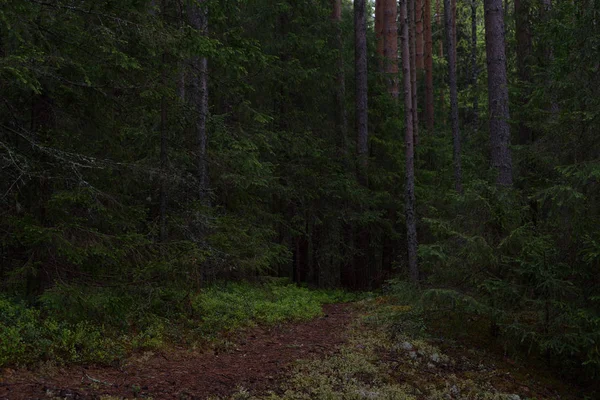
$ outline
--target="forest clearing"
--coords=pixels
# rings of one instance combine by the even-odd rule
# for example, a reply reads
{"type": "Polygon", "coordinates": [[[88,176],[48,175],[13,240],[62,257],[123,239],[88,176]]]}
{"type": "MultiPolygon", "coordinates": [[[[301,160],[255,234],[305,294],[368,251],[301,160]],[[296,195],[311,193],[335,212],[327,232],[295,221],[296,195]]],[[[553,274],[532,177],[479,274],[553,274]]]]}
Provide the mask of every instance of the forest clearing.
{"type": "Polygon", "coordinates": [[[0,0],[0,399],[244,399],[599,399],[600,381],[600,0],[0,0]]]}

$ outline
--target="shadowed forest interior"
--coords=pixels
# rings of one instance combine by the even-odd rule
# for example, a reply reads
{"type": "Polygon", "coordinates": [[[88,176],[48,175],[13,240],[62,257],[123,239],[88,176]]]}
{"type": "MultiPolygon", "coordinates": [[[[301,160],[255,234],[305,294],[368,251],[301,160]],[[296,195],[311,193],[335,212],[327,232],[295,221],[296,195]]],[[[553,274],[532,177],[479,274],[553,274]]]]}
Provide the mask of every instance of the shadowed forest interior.
{"type": "Polygon", "coordinates": [[[161,347],[164,343],[188,343],[245,325],[248,319],[266,323],[318,316],[322,303],[354,300],[368,292],[417,292],[424,308],[489,338],[506,353],[538,358],[569,380],[591,384],[600,374],[600,5],[599,0],[220,0],[0,0],[0,366],[28,366],[50,359],[63,363],[110,363],[136,349],[161,347]]]}

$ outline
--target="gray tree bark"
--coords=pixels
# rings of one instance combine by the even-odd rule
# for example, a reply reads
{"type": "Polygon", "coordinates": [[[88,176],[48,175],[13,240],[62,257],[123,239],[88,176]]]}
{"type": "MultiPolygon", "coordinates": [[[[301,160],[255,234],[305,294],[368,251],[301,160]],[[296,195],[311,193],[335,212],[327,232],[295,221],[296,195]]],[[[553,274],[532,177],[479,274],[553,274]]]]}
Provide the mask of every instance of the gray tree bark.
{"type": "Polygon", "coordinates": [[[456,44],[454,40],[453,27],[454,26],[452,6],[450,0],[444,0],[445,31],[446,35],[448,67],[450,92],[451,116],[451,122],[453,142],[453,161],[455,185],[455,190],[459,193],[463,193],[462,182],[461,155],[461,142],[459,126],[458,103],[457,83],[456,62],[456,51],[455,53],[456,44]]]}
{"type": "MultiPolygon", "coordinates": [[[[517,72],[521,86],[525,86],[522,91],[518,101],[519,108],[526,105],[531,92],[526,86],[531,82],[530,65],[530,59],[533,49],[531,33],[531,23],[529,13],[529,0],[514,0],[516,54],[517,72]]],[[[529,143],[533,137],[531,129],[519,117],[518,130],[518,139],[519,143],[524,144],[529,143]]]]}
{"type": "Polygon", "coordinates": [[[478,130],[479,120],[479,109],[477,87],[479,70],[477,64],[477,0],[472,0],[471,3],[471,85],[473,92],[473,105],[472,114],[473,121],[472,121],[474,130],[478,130]]]}
{"type": "Polygon", "coordinates": [[[488,74],[488,92],[491,158],[491,166],[498,171],[497,184],[501,186],[512,186],[513,181],[512,174],[512,159],[510,145],[509,111],[505,45],[502,0],[484,0],[487,66],[488,74]]]}
{"type": "Polygon", "coordinates": [[[334,25],[335,33],[335,47],[338,52],[336,63],[336,87],[335,96],[336,118],[336,125],[341,155],[347,156],[347,114],[345,104],[345,99],[346,91],[343,52],[343,42],[341,26],[342,16],[342,4],[341,0],[331,0],[332,8],[331,20],[334,25]]]}
{"type": "Polygon", "coordinates": [[[397,16],[397,5],[396,0],[386,0],[385,6],[383,12],[384,16],[383,17],[384,21],[383,25],[384,35],[384,70],[386,74],[386,81],[389,92],[393,99],[397,99],[399,95],[398,78],[398,39],[397,16]]]}
{"type": "Polygon", "coordinates": [[[417,84],[416,51],[416,5],[415,0],[409,0],[407,7],[409,23],[409,30],[410,64],[412,102],[413,120],[413,145],[418,144],[419,128],[417,84]]]}
{"type": "Polygon", "coordinates": [[[434,130],[434,97],[433,74],[433,43],[432,30],[431,7],[431,0],[425,0],[424,5],[424,25],[425,53],[424,57],[425,67],[425,98],[426,107],[425,112],[427,129],[431,135],[434,130]]]}
{"type": "Polygon", "coordinates": [[[403,78],[405,125],[405,147],[406,169],[405,200],[405,211],[407,234],[407,244],[409,276],[411,282],[415,284],[419,283],[419,273],[417,261],[417,249],[418,245],[416,227],[416,204],[414,170],[414,139],[413,129],[414,125],[413,116],[411,65],[409,26],[409,22],[407,2],[412,0],[400,0],[401,38],[401,43],[403,78]]]}
{"type": "Polygon", "coordinates": [[[366,7],[366,0],[354,0],[355,47],[355,60],[356,100],[356,122],[357,138],[358,168],[359,168],[358,175],[359,180],[365,187],[368,183],[368,90],[367,73],[367,50],[366,7]]]}
{"type": "MultiPolygon", "coordinates": [[[[191,88],[190,99],[193,108],[196,113],[194,128],[197,146],[197,172],[199,185],[198,190],[199,199],[204,202],[208,202],[209,179],[208,174],[207,151],[208,138],[206,126],[208,115],[208,66],[206,57],[194,56],[191,61],[191,75],[190,84],[191,88]]],[[[192,0],[188,5],[187,13],[190,26],[203,35],[207,35],[208,25],[208,17],[206,9],[203,6],[204,0],[192,0]]]]}

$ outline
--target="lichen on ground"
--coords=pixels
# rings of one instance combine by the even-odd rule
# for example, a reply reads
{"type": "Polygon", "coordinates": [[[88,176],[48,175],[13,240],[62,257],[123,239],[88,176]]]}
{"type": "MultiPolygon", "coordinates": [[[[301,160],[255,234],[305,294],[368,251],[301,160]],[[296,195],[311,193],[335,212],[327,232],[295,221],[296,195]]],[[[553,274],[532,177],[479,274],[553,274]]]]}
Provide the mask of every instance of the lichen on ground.
{"type": "MultiPolygon", "coordinates": [[[[504,393],[496,388],[486,379],[470,378],[461,372],[468,368],[464,365],[465,360],[455,360],[427,341],[406,336],[392,338],[383,325],[370,323],[365,318],[356,321],[348,331],[347,343],[335,354],[324,359],[298,362],[285,382],[268,393],[254,394],[241,387],[229,400],[282,400],[335,399],[353,400],[366,399],[389,399],[400,400],[423,399],[440,400],[455,399],[490,400],[515,400],[523,398],[516,393],[504,393]]],[[[483,377],[490,372],[488,367],[477,366],[483,377]]]]}

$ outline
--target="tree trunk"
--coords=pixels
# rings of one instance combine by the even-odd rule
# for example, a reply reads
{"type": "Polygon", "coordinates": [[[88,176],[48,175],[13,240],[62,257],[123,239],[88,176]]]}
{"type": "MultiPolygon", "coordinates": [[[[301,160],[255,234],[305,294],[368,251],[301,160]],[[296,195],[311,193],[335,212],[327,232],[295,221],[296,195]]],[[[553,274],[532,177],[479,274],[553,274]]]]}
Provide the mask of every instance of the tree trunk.
{"type": "Polygon", "coordinates": [[[424,0],[416,0],[415,10],[416,24],[416,64],[417,74],[420,75],[420,72],[424,70],[425,67],[424,62],[424,17],[424,0]]]}
{"type": "Polygon", "coordinates": [[[367,60],[366,13],[366,0],[354,0],[354,7],[355,39],[355,70],[356,90],[356,120],[357,140],[358,166],[359,170],[358,175],[359,180],[363,185],[367,186],[368,182],[368,176],[367,172],[368,162],[368,101],[367,60]]]}
{"type": "MultiPolygon", "coordinates": [[[[553,63],[554,59],[554,54],[553,49],[549,44],[544,44],[544,56],[546,65],[549,66],[553,63]]],[[[552,7],[552,0],[542,0],[542,18],[546,21],[548,21],[552,7]]],[[[560,108],[555,97],[551,92],[549,110],[552,116],[556,117],[560,111],[560,108]]],[[[551,84],[550,80],[547,78],[547,84],[551,84]]]]}
{"type": "Polygon", "coordinates": [[[479,74],[477,63],[477,0],[472,0],[471,3],[471,74],[471,83],[473,94],[473,107],[472,114],[473,122],[472,120],[474,130],[478,130],[479,120],[478,93],[477,94],[478,72],[479,74]]]}
{"type": "MultiPolygon", "coordinates": [[[[167,234],[166,214],[167,210],[167,142],[166,133],[167,135],[167,103],[166,96],[162,94],[160,104],[160,151],[159,155],[160,163],[159,186],[159,242],[162,243],[166,242],[167,234]]],[[[161,58],[161,84],[163,88],[167,86],[167,53],[163,52],[161,58]]],[[[150,5],[150,14],[155,17],[159,8],[157,0],[153,0],[150,5]]],[[[166,5],[164,0],[160,4],[160,10],[163,20],[166,20],[166,5]]],[[[161,253],[164,251],[161,246],[161,253]]]]}
{"type": "Polygon", "coordinates": [[[453,16],[451,6],[451,0],[444,0],[445,30],[446,34],[447,52],[450,93],[451,115],[451,122],[453,142],[453,158],[454,168],[455,188],[458,193],[462,193],[461,148],[460,132],[459,127],[458,104],[457,81],[455,50],[456,43],[455,43],[452,31],[453,23],[453,16]]]}
{"type": "Polygon", "coordinates": [[[415,0],[409,0],[408,4],[409,32],[410,61],[411,67],[410,71],[411,83],[413,122],[413,145],[418,143],[419,128],[418,109],[417,78],[416,59],[416,9],[415,11],[416,5],[415,0]]]}
{"type": "Polygon", "coordinates": [[[434,129],[434,98],[433,75],[433,49],[432,32],[431,9],[431,0],[425,0],[424,11],[424,27],[425,49],[425,88],[426,108],[425,110],[427,130],[432,133],[434,129]]]}
{"type": "Polygon", "coordinates": [[[497,184],[501,186],[512,186],[512,160],[510,146],[509,108],[505,48],[502,0],[484,0],[486,39],[486,49],[488,76],[488,95],[490,130],[491,158],[491,166],[498,171],[497,184]]]}
{"type": "Polygon", "coordinates": [[[397,5],[395,0],[386,0],[384,12],[384,58],[386,79],[388,90],[393,99],[397,99],[399,94],[398,81],[398,54],[397,21],[397,5]]]}
{"type": "MultiPolygon", "coordinates": [[[[192,76],[190,97],[192,106],[196,113],[196,117],[194,129],[196,138],[197,150],[197,172],[199,184],[198,192],[200,200],[206,203],[208,202],[208,195],[209,183],[207,159],[207,147],[208,139],[206,125],[208,114],[208,78],[207,57],[194,56],[191,61],[192,76]]],[[[199,34],[206,35],[208,28],[208,18],[207,13],[202,4],[205,0],[197,0],[190,3],[188,7],[188,15],[190,26],[196,30],[199,34]]]]}
{"type": "Polygon", "coordinates": [[[457,0],[451,0],[452,14],[452,31],[454,46],[453,50],[454,52],[454,59],[458,61],[457,54],[457,44],[458,46],[457,39],[457,0]]]}
{"type": "Polygon", "coordinates": [[[413,116],[411,70],[410,54],[409,19],[407,5],[408,2],[413,0],[401,0],[400,13],[400,17],[402,22],[401,27],[403,82],[405,122],[405,142],[406,162],[405,213],[406,217],[407,237],[408,263],[410,281],[416,285],[419,281],[419,274],[417,262],[417,251],[416,214],[416,209],[414,170],[413,116]]]}
{"type": "Polygon", "coordinates": [[[339,143],[340,148],[340,152],[343,156],[347,156],[347,114],[345,104],[345,97],[346,91],[343,52],[343,41],[341,28],[342,12],[341,0],[332,0],[332,10],[331,19],[334,25],[335,33],[335,47],[338,52],[336,64],[336,90],[335,94],[336,114],[336,124],[339,143]]]}
{"type": "MultiPolygon", "coordinates": [[[[532,51],[532,43],[528,0],[514,0],[515,24],[515,32],[517,60],[517,71],[520,83],[520,86],[528,86],[531,80],[529,63],[532,51]]],[[[532,134],[531,129],[524,124],[522,118],[519,118],[518,128],[519,132],[518,136],[520,144],[525,144],[530,142],[532,138],[532,134]]],[[[528,87],[521,91],[518,101],[519,109],[526,105],[530,94],[528,87]]]]}
{"type": "MultiPolygon", "coordinates": [[[[185,103],[186,95],[186,66],[185,62],[179,61],[179,69],[177,85],[177,94],[181,101],[185,103]]],[[[180,29],[183,33],[185,25],[184,12],[184,8],[181,0],[177,2],[177,9],[180,27],[180,29]]]]}
{"type": "MultiPolygon", "coordinates": [[[[445,127],[446,122],[445,113],[445,88],[443,82],[440,86],[440,106],[442,118],[442,122],[445,127]]],[[[436,25],[439,32],[443,32],[442,15],[440,5],[442,0],[436,0],[436,25]]],[[[442,60],[444,56],[443,45],[443,34],[439,34],[438,51],[438,57],[442,60]]]]}
{"type": "Polygon", "coordinates": [[[384,11],[386,4],[389,0],[376,0],[375,5],[375,24],[376,46],[376,50],[378,57],[378,72],[383,73],[384,71],[384,11]]]}
{"type": "MultiPolygon", "coordinates": [[[[167,102],[166,97],[164,94],[161,98],[160,147],[160,175],[159,216],[160,214],[159,223],[160,227],[159,236],[160,243],[165,243],[167,239],[167,224],[166,220],[167,208],[167,186],[168,182],[167,175],[167,129],[167,102]]],[[[165,87],[167,85],[166,62],[166,53],[163,53],[162,58],[162,71],[161,76],[162,83],[165,87]]]]}

